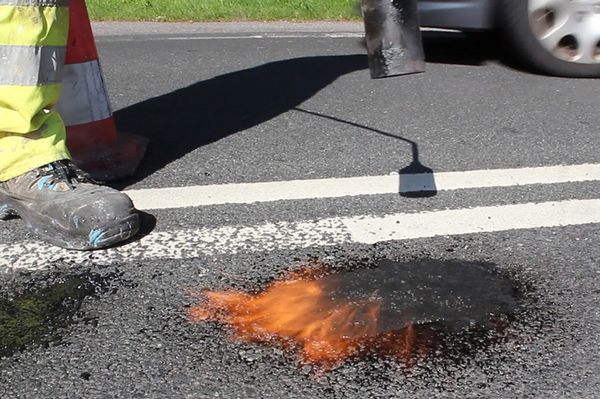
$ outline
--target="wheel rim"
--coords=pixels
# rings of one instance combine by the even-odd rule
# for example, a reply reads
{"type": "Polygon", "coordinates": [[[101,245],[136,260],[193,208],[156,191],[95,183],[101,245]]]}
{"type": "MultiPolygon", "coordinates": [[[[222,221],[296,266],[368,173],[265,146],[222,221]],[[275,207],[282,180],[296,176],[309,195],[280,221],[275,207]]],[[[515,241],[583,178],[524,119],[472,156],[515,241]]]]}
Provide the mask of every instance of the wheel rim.
{"type": "Polygon", "coordinates": [[[556,57],[565,61],[584,64],[600,64],[600,0],[529,0],[528,9],[530,25],[533,33],[542,46],[556,57]]]}

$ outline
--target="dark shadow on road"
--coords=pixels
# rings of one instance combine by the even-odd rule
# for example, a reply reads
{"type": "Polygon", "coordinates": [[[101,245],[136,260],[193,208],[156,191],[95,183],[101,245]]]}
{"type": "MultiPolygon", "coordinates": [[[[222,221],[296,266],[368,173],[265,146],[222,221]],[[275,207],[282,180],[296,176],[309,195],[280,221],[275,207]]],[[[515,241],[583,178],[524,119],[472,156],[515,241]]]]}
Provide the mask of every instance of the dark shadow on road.
{"type": "MultiPolygon", "coordinates": [[[[161,96],[155,97],[115,112],[114,116],[120,131],[134,133],[149,139],[150,143],[146,156],[134,177],[114,184],[115,188],[122,188],[141,180],[200,147],[241,131],[251,128],[276,117],[300,105],[343,75],[367,68],[367,59],[366,54],[304,57],[273,62],[251,68],[222,75],[161,96]]],[[[428,62],[453,63],[479,66],[491,57],[490,35],[478,34],[469,35],[449,32],[424,32],[424,41],[428,62]]],[[[413,143],[414,162],[400,172],[407,175],[427,175],[432,171],[419,163],[417,145],[413,143]]],[[[363,125],[363,129],[375,130],[363,125]]]]}
{"type": "Polygon", "coordinates": [[[435,175],[433,170],[425,166],[420,162],[418,144],[413,141],[400,136],[364,125],[332,116],[295,107],[294,110],[303,113],[341,123],[345,124],[381,135],[387,137],[402,141],[410,145],[412,153],[412,160],[409,165],[399,170],[399,176],[400,180],[399,189],[399,194],[405,197],[416,198],[431,197],[437,195],[437,187],[435,181],[435,175]]]}
{"type": "Polygon", "coordinates": [[[468,33],[456,32],[426,31],[422,33],[427,63],[435,63],[478,66],[484,64],[488,61],[497,60],[504,60],[503,46],[497,36],[491,33],[483,32],[472,32],[468,33]]]}
{"type": "MultiPolygon", "coordinates": [[[[432,31],[424,31],[422,34],[425,52],[426,62],[431,63],[436,63],[458,65],[478,66],[483,65],[488,61],[499,60],[512,68],[516,67],[512,61],[505,53],[503,44],[496,34],[488,32],[432,31]]],[[[366,45],[364,39],[361,39],[361,44],[365,49],[366,54],[366,45]]]]}
{"type": "Polygon", "coordinates": [[[119,130],[138,134],[149,138],[150,144],[146,156],[134,178],[118,184],[126,185],[140,180],[200,147],[241,131],[248,129],[278,116],[299,105],[343,75],[367,68],[367,56],[352,55],[303,57],[268,63],[257,67],[225,74],[164,95],[131,106],[114,113],[119,130]]]}
{"type": "Polygon", "coordinates": [[[528,73],[539,74],[512,52],[510,47],[498,32],[490,31],[481,32],[477,31],[467,32],[425,31],[423,35],[426,57],[426,61],[430,63],[453,64],[458,65],[481,66],[491,61],[498,62],[502,65],[513,70],[528,73]]]}

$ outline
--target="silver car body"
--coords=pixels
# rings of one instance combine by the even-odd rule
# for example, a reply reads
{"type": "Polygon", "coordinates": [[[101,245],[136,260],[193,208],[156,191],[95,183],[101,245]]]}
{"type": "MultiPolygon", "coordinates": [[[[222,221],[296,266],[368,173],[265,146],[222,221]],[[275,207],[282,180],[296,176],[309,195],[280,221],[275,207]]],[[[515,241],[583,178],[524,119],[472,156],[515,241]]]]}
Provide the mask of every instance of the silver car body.
{"type": "Polygon", "coordinates": [[[420,21],[422,26],[429,27],[454,29],[469,30],[486,30],[494,28],[495,18],[494,13],[497,0],[419,0],[420,21]]]}

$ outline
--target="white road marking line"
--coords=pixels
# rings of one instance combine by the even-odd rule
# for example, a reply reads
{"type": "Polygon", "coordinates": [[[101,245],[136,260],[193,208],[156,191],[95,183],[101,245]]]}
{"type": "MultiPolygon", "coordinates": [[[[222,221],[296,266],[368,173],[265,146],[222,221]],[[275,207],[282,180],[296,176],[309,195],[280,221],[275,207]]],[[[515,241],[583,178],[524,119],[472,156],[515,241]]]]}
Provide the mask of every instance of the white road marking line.
{"type": "Polygon", "coordinates": [[[583,165],[555,166],[511,169],[480,170],[457,172],[442,172],[433,174],[371,176],[359,177],[302,180],[198,186],[152,189],[131,190],[126,192],[132,199],[138,208],[142,210],[193,207],[223,204],[245,204],[286,200],[297,200],[323,198],[337,198],[349,196],[392,194],[434,190],[440,191],[478,188],[505,187],[538,184],[552,184],[573,182],[600,181],[600,164],[581,164],[583,165]]]}
{"type": "Polygon", "coordinates": [[[447,210],[423,213],[389,215],[380,217],[354,218],[343,221],[352,237],[352,241],[357,242],[371,244],[382,241],[400,240],[449,235],[454,235],[524,229],[600,223],[600,199],[592,200],[573,200],[558,202],[535,203],[447,210]]]}
{"type": "MultiPolygon", "coordinates": [[[[286,39],[309,38],[329,38],[333,39],[342,38],[363,38],[365,33],[351,32],[338,32],[334,33],[267,33],[255,34],[233,35],[215,35],[165,36],[144,36],[143,41],[185,41],[208,40],[229,40],[252,39],[286,39]]],[[[123,42],[139,41],[140,39],[138,34],[136,37],[122,37],[100,36],[98,41],[123,42]]]]}
{"type": "MultiPolygon", "coordinates": [[[[350,28],[344,27],[326,31],[310,30],[303,24],[286,24],[287,30],[259,31],[252,29],[242,32],[238,29],[228,34],[226,30],[214,30],[214,32],[198,29],[190,29],[188,25],[179,31],[175,30],[151,28],[146,27],[135,29],[112,30],[95,26],[94,33],[97,41],[118,41],[122,42],[143,40],[148,41],[175,40],[225,40],[248,39],[306,38],[364,38],[364,24],[361,22],[350,28]]],[[[436,32],[457,34],[461,31],[450,29],[421,27],[422,32],[436,32]]],[[[160,23],[161,27],[165,23],[160,23]]]]}
{"type": "Polygon", "coordinates": [[[9,245],[0,245],[2,256],[0,260],[0,268],[25,269],[34,270],[46,268],[50,262],[59,261],[80,263],[91,262],[98,264],[110,264],[120,262],[129,262],[146,259],[182,259],[193,258],[205,255],[232,254],[240,252],[252,252],[342,244],[349,241],[350,237],[340,219],[325,219],[318,221],[288,222],[269,223],[253,226],[228,226],[212,228],[186,229],[172,231],[154,232],[133,243],[112,249],[90,252],[69,251],[36,242],[31,242],[9,245]]]}
{"type": "Polygon", "coordinates": [[[310,221],[269,223],[255,226],[232,226],[159,232],[154,232],[138,241],[118,248],[88,253],[68,251],[50,247],[42,243],[32,242],[0,246],[0,268],[38,270],[48,267],[51,262],[59,261],[74,262],[93,262],[99,264],[109,264],[119,262],[128,263],[150,259],[186,259],[209,255],[267,251],[279,249],[294,249],[355,243],[370,244],[374,242],[476,233],[600,223],[600,199],[590,199],[484,207],[426,212],[410,214],[396,214],[377,217],[371,216],[359,216],[344,218],[334,218],[310,221]]]}

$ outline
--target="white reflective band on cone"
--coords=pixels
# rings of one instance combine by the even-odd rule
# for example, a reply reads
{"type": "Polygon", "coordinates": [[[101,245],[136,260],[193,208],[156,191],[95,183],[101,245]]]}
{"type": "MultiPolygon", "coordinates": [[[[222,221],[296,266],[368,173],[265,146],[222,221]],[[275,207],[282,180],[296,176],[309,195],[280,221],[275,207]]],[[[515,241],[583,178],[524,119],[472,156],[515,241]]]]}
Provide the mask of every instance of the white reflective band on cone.
{"type": "Polygon", "coordinates": [[[63,86],[61,96],[55,109],[59,112],[67,126],[71,126],[89,123],[106,119],[112,116],[111,108],[99,62],[96,60],[90,62],[67,65],[65,65],[64,71],[63,86]]]}

